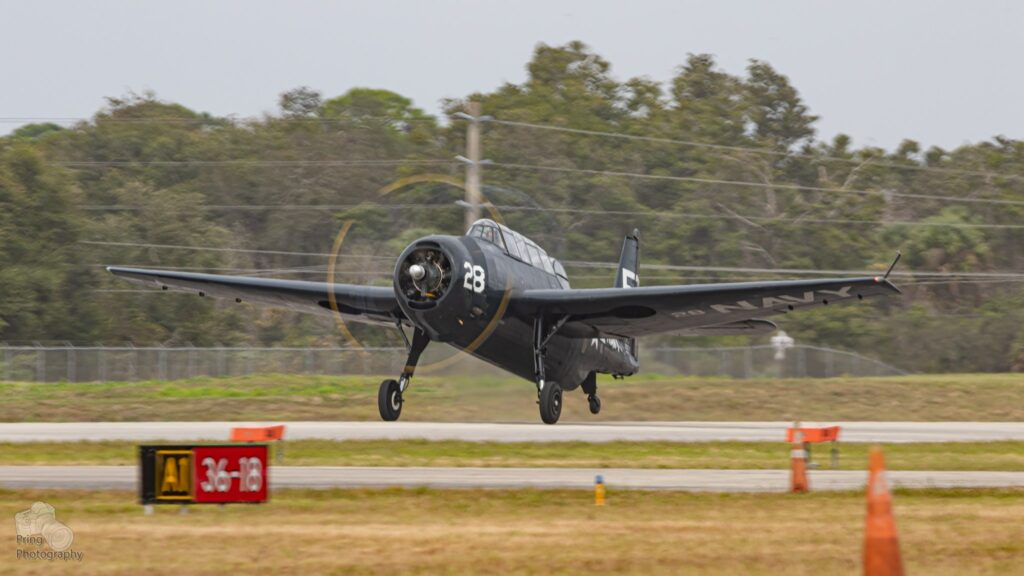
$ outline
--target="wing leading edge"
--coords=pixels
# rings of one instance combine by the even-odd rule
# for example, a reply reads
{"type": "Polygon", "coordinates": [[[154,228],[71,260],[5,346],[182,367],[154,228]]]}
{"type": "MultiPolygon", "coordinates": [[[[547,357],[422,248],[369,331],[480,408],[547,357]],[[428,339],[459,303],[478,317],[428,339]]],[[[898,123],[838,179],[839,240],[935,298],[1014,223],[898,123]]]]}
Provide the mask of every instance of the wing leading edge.
{"type": "Polygon", "coordinates": [[[774,329],[774,323],[760,318],[798,309],[860,300],[869,297],[897,294],[901,291],[884,277],[849,278],[641,287],[633,288],[547,290],[527,290],[515,296],[511,303],[512,310],[519,315],[532,318],[539,314],[568,317],[559,334],[578,337],[618,336],[631,337],[670,332],[698,335],[748,334],[774,329]]]}
{"type": "Polygon", "coordinates": [[[116,267],[107,267],[109,272],[138,284],[189,291],[220,298],[233,298],[240,301],[254,302],[308,313],[333,314],[330,295],[333,294],[337,309],[346,320],[371,324],[392,325],[406,318],[398,306],[396,297],[391,287],[384,287],[234,276],[116,267]]]}

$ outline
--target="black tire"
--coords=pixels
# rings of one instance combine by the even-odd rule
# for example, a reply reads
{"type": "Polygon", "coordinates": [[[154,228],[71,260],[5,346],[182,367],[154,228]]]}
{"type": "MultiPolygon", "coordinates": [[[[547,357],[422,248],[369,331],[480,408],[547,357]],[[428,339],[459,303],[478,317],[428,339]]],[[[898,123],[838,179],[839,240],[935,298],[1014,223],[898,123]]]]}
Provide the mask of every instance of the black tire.
{"type": "Polygon", "coordinates": [[[397,421],[401,414],[403,401],[399,384],[396,380],[391,379],[382,381],[379,389],[378,398],[378,406],[381,417],[384,421],[397,421]]]}
{"type": "Polygon", "coordinates": [[[589,409],[591,414],[596,415],[600,412],[601,408],[601,403],[600,398],[595,394],[593,394],[588,396],[589,409]]]}
{"type": "Polygon", "coordinates": [[[556,382],[546,382],[540,394],[539,401],[541,419],[546,424],[555,424],[559,419],[562,408],[562,387],[556,382]]]}

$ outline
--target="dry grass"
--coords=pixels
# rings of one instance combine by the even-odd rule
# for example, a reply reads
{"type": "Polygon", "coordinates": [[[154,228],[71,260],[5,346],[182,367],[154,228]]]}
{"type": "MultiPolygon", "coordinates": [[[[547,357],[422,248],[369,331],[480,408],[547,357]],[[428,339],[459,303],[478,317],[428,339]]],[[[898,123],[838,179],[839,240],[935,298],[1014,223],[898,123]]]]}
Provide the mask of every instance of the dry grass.
{"type": "MultiPolygon", "coordinates": [[[[858,574],[865,503],[860,493],[794,495],[723,495],[652,492],[610,492],[608,507],[594,508],[590,493],[578,491],[537,491],[335,490],[278,492],[268,506],[196,507],[186,517],[167,507],[146,518],[128,492],[0,492],[0,516],[9,517],[39,499],[55,505],[59,518],[75,530],[74,549],[86,553],[82,563],[69,566],[36,561],[14,560],[14,538],[0,538],[0,574],[49,574],[66,571],[81,574],[305,574],[483,573],[492,574],[552,573],[763,574],[858,574]]],[[[1005,574],[1024,573],[1024,491],[921,491],[896,493],[895,506],[907,573],[938,575],[1005,574]]]]}
{"type": "MultiPolygon", "coordinates": [[[[706,442],[700,443],[630,442],[588,443],[583,442],[511,443],[413,440],[392,441],[384,440],[354,441],[297,440],[286,442],[282,464],[290,466],[393,466],[482,467],[693,468],[724,469],[785,469],[789,468],[789,445],[770,442],[706,442]]],[[[951,470],[1024,471],[1024,442],[1004,442],[891,444],[885,447],[888,466],[898,470],[951,470]]],[[[134,465],[137,460],[137,442],[125,441],[98,442],[56,442],[0,443],[0,465],[134,465]]],[[[841,444],[839,468],[858,468],[866,465],[869,446],[864,444],[841,444]]],[[[813,448],[812,456],[823,468],[830,465],[829,446],[813,448]]]]}
{"type": "MultiPolygon", "coordinates": [[[[568,392],[562,421],[669,420],[735,420],[1024,421],[1024,387],[1018,374],[968,374],[964,375],[918,375],[884,378],[846,378],[790,380],[736,380],[642,375],[619,382],[602,379],[600,387],[604,410],[597,418],[588,413],[583,392],[568,392]]],[[[264,375],[232,378],[200,378],[172,382],[154,381],[131,383],[0,383],[0,421],[14,422],[51,421],[230,420],[377,420],[376,395],[380,377],[364,376],[330,377],[322,376],[264,375]]],[[[516,378],[485,376],[418,377],[408,395],[403,420],[438,421],[538,421],[533,384],[516,378]]]]}

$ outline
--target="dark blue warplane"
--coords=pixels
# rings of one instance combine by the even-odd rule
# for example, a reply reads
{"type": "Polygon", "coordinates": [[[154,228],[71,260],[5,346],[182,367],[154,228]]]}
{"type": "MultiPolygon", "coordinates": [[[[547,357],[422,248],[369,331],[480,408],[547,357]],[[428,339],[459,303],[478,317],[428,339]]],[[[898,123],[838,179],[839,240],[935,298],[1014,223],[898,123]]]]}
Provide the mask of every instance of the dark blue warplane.
{"type": "Polygon", "coordinates": [[[377,403],[383,420],[398,420],[418,360],[430,341],[444,342],[535,383],[542,421],[551,425],[559,420],[564,391],[581,387],[588,397],[590,411],[596,415],[601,408],[596,381],[597,372],[625,378],[639,370],[636,337],[653,334],[716,335],[755,334],[773,331],[777,326],[764,317],[804,308],[861,300],[866,297],[896,294],[900,291],[885,276],[848,278],[639,287],[639,239],[637,230],[625,238],[613,289],[571,289],[564,267],[532,241],[511,229],[487,219],[476,222],[464,237],[433,235],[412,242],[398,258],[392,288],[114,267],[107,270],[132,281],[197,292],[201,296],[222,297],[309,312],[341,315],[344,320],[399,328],[408,346],[408,360],[399,378],[382,381],[377,403]],[[412,329],[411,342],[403,328],[412,329]]]}

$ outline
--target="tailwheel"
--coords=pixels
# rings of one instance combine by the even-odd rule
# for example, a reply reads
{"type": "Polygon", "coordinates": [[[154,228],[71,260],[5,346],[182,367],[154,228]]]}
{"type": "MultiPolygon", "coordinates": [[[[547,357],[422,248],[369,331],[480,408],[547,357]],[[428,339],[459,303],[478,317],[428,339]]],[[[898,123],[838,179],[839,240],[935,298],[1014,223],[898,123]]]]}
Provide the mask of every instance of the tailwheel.
{"type": "Polygon", "coordinates": [[[381,418],[385,421],[396,421],[400,418],[403,401],[401,388],[397,380],[392,379],[382,381],[379,389],[378,398],[378,405],[381,418]]]}
{"type": "Polygon", "coordinates": [[[543,422],[547,424],[555,424],[559,419],[562,407],[562,390],[560,385],[556,382],[550,382],[544,383],[542,382],[539,397],[540,415],[543,422]]]}
{"type": "Polygon", "coordinates": [[[601,408],[601,402],[599,397],[595,394],[589,394],[588,397],[589,409],[592,415],[596,415],[600,412],[601,408]]]}

